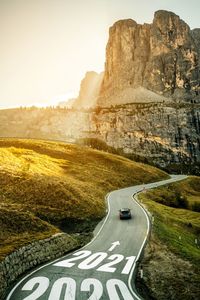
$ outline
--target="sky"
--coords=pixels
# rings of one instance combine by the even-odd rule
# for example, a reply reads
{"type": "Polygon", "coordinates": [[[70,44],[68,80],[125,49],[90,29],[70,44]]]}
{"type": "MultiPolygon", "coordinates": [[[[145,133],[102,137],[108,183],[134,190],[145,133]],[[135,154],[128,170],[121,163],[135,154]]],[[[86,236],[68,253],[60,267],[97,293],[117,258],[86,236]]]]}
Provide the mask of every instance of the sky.
{"type": "Polygon", "coordinates": [[[106,44],[108,40],[108,30],[117,20],[131,18],[141,24],[146,23],[151,23],[155,10],[164,9],[172,11],[179,15],[192,29],[200,26],[199,12],[200,8],[200,0],[91,0],[0,0],[0,108],[38,105],[36,106],[56,105],[59,101],[63,101],[77,96],[79,91],[80,83],[87,71],[92,71],[100,72],[104,70],[106,44]]]}

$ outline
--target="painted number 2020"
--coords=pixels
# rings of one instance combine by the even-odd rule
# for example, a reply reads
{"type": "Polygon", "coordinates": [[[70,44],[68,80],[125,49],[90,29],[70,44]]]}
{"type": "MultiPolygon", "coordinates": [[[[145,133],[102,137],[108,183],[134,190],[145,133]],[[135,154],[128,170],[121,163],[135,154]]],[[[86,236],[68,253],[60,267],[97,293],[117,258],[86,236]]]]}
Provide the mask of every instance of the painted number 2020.
{"type": "MultiPolygon", "coordinates": [[[[64,300],[76,300],[76,293],[78,293],[76,286],[76,281],[73,279],[68,277],[64,277],[56,280],[52,287],[49,295],[48,300],[59,300],[61,296],[61,292],[62,292],[64,288],[64,300]]],[[[50,282],[47,277],[36,277],[31,279],[22,287],[22,291],[32,291],[37,285],[37,288],[28,296],[22,299],[25,300],[36,300],[42,296],[47,290],[49,286],[50,282]]],[[[117,294],[119,290],[124,300],[134,300],[129,290],[124,282],[118,279],[109,279],[106,284],[107,293],[108,293],[109,300],[119,300],[122,298],[117,294]]],[[[87,292],[92,294],[86,300],[100,300],[103,294],[103,288],[102,283],[98,280],[94,278],[88,278],[83,280],[80,286],[80,292],[87,292]]]]}

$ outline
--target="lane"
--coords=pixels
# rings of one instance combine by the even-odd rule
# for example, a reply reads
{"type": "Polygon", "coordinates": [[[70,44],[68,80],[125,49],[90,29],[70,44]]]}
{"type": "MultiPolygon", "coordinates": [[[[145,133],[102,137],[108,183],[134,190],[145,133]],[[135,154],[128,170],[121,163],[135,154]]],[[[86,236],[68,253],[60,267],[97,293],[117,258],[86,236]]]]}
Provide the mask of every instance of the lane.
{"type": "Polygon", "coordinates": [[[167,180],[145,185],[140,185],[111,192],[107,197],[108,205],[108,213],[101,227],[92,241],[84,247],[79,250],[37,269],[23,278],[13,289],[8,295],[7,300],[64,300],[99,300],[130,300],[141,299],[133,289],[131,282],[136,263],[141,253],[147,238],[149,229],[149,223],[147,215],[143,208],[131,197],[141,191],[187,178],[183,175],[177,175],[167,180]],[[127,207],[131,208],[133,217],[129,220],[119,220],[118,210],[123,207],[127,207]]]}

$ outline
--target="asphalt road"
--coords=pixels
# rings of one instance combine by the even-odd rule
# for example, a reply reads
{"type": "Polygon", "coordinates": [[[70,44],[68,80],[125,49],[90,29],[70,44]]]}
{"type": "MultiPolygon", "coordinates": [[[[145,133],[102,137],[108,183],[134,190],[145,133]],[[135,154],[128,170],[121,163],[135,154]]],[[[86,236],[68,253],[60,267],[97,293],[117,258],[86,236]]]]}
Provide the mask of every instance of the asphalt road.
{"type": "Polygon", "coordinates": [[[149,221],[146,212],[137,202],[133,200],[132,196],[141,191],[152,188],[172,182],[184,179],[187,176],[181,175],[177,175],[168,180],[150,184],[131,187],[111,192],[107,197],[108,203],[108,214],[95,231],[95,236],[93,240],[84,247],[57,260],[41,267],[26,276],[20,281],[16,285],[7,296],[7,300],[71,300],[130,300],[141,299],[136,293],[134,289],[133,276],[137,261],[146,242],[149,230],[149,221]],[[123,207],[131,207],[132,219],[128,220],[119,220],[118,210],[123,207]]]}

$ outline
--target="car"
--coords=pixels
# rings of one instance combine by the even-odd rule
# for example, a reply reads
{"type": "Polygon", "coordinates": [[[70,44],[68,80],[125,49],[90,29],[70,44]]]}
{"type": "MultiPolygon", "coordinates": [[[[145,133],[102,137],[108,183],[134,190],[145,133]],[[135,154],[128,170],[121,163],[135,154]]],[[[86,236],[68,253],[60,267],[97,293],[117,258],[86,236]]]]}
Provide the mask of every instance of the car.
{"type": "Polygon", "coordinates": [[[119,211],[119,218],[122,219],[131,219],[132,218],[131,211],[129,208],[121,208],[119,211]]]}

